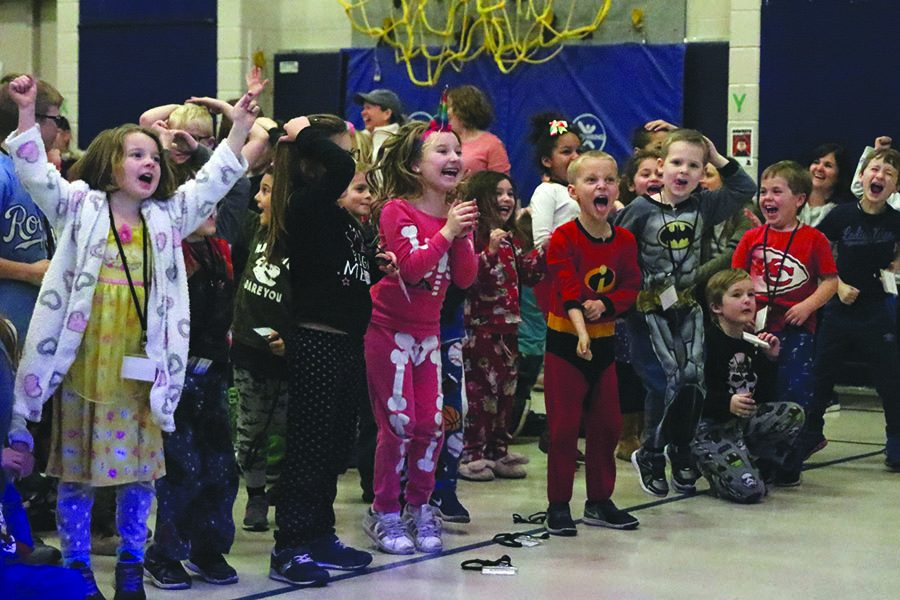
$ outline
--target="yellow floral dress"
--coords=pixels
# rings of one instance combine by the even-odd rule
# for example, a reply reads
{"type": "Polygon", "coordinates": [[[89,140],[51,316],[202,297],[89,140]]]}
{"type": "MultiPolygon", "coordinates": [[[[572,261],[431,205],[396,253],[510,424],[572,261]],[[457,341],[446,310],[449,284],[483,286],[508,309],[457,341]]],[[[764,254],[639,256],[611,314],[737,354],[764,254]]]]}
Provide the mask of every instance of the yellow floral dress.
{"type": "MultiPolygon", "coordinates": [[[[141,327],[115,239],[111,229],[93,298],[91,313],[80,348],[63,384],[61,394],[53,398],[53,426],[48,473],[64,481],[86,483],[95,486],[108,486],[141,481],[152,481],[165,475],[162,432],[152,421],[149,400],[150,383],[121,379],[120,374],[123,356],[141,354],[141,327]]],[[[140,227],[131,228],[120,226],[123,246],[140,305],[144,310],[143,261],[143,231],[140,227]]]]}

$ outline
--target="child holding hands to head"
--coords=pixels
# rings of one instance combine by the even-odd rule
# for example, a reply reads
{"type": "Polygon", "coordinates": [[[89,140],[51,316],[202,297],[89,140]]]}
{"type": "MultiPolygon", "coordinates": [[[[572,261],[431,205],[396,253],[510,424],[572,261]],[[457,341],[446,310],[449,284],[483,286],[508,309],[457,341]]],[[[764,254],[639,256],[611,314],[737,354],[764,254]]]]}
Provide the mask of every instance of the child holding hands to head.
{"type": "Polygon", "coordinates": [[[636,302],[636,310],[627,317],[632,348],[632,364],[646,387],[645,412],[646,431],[641,449],[632,454],[632,462],[638,473],[642,489],[649,494],[662,498],[670,492],[666,476],[666,457],[671,462],[673,488],[682,493],[693,492],[697,475],[689,449],[703,401],[703,317],[692,288],[700,261],[701,232],[708,226],[721,222],[739,210],[755,191],[755,184],[736,162],[721,155],[710,141],[699,132],[687,128],[670,132],[663,146],[662,157],[658,162],[663,172],[663,186],[659,194],[639,196],[617,214],[616,223],[632,232],[637,240],[644,286],[636,302]],[[707,162],[711,162],[722,174],[723,187],[714,191],[697,189],[707,162]]]}
{"type": "Polygon", "coordinates": [[[154,494],[152,482],[165,474],[161,432],[175,430],[174,414],[184,384],[190,326],[186,275],[180,240],[195,230],[246,169],[240,152],[257,111],[252,93],[244,96],[234,108],[235,128],[195,179],[175,189],[169,169],[161,161],[162,149],[155,132],[130,124],[100,133],[74,168],[82,180],[68,183],[48,164],[34,118],[35,81],[27,75],[13,81],[9,90],[19,108],[19,130],[7,140],[18,174],[57,232],[59,246],[44,280],[17,378],[13,430],[24,431],[24,419],[39,421],[43,403],[61,386],[63,393],[54,400],[54,426],[49,473],[59,478],[57,519],[65,565],[81,569],[91,588],[89,598],[101,598],[90,569],[90,515],[94,486],[118,486],[118,522],[122,540],[116,568],[116,598],[143,598],[142,567],[147,518],[154,494]]]}
{"type": "Polygon", "coordinates": [[[543,245],[526,254],[522,250],[523,241],[516,224],[516,198],[512,182],[507,175],[493,171],[481,171],[471,176],[465,184],[462,197],[475,198],[480,216],[475,241],[478,252],[478,276],[467,295],[465,306],[466,339],[463,345],[466,393],[468,408],[464,437],[464,449],[459,472],[461,478],[478,481],[493,480],[495,475],[502,478],[522,478],[526,476],[524,465],[529,460],[525,456],[509,452],[509,420],[514,406],[519,357],[517,328],[520,321],[519,290],[521,285],[534,285],[543,277],[546,265],[543,245]]]}
{"type": "Polygon", "coordinates": [[[756,294],[750,274],[740,269],[719,271],[710,278],[705,290],[711,314],[711,324],[707,327],[705,372],[707,391],[702,417],[691,445],[698,469],[709,482],[712,492],[720,498],[739,503],[756,503],[765,496],[767,481],[784,461],[804,421],[803,407],[793,402],[777,400],[775,392],[776,362],[782,349],[779,338],[772,333],[763,331],[756,334],[763,344],[753,343],[744,339],[744,334],[752,331],[756,313],[756,294]]]}
{"type": "Polygon", "coordinates": [[[547,253],[548,276],[552,285],[545,360],[545,396],[550,437],[547,473],[548,502],[546,528],[552,535],[573,536],[577,533],[569,508],[576,466],[577,443],[583,414],[586,437],[586,468],[587,498],[584,511],[584,524],[631,530],[638,526],[637,519],[616,507],[612,500],[616,472],[614,452],[621,428],[614,348],[615,318],[631,309],[640,288],[640,273],[634,236],[628,231],[608,223],[609,214],[618,196],[617,165],[611,156],[601,151],[590,151],[579,156],[568,166],[568,191],[581,210],[576,220],[562,225],[553,233],[547,253]]]}
{"type": "Polygon", "coordinates": [[[441,450],[443,433],[439,325],[442,302],[451,283],[464,289],[473,283],[478,269],[471,234],[477,223],[478,211],[474,201],[447,201],[462,176],[461,143],[445,122],[409,123],[383,145],[381,159],[377,166],[376,199],[385,200],[378,219],[379,235],[385,248],[396,255],[400,276],[383,278],[372,289],[373,311],[365,342],[370,396],[378,428],[374,482],[375,499],[364,520],[364,528],[380,550],[392,554],[442,551],[441,524],[436,508],[428,503],[435,484],[435,470],[441,450]],[[401,473],[405,470],[407,480],[405,490],[406,506],[401,517],[401,473]]]}

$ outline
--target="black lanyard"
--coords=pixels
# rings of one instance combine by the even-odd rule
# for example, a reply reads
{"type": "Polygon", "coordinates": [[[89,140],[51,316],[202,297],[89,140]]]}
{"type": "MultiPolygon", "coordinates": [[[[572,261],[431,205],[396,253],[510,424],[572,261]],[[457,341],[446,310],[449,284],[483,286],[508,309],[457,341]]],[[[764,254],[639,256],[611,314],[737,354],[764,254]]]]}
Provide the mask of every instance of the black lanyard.
{"type": "Polygon", "coordinates": [[[795,236],[801,225],[799,221],[789,236],[787,244],[783,253],[783,258],[780,263],[774,285],[770,287],[770,282],[766,252],[768,237],[770,226],[766,225],[764,232],[762,254],[763,252],[763,271],[767,297],[766,304],[767,308],[772,305],[777,294],[777,288],[783,272],[785,260],[787,257],[795,236]]]}
{"type": "Polygon", "coordinates": [[[142,229],[142,240],[143,262],[142,268],[144,291],[144,305],[142,311],[137,295],[124,250],[116,225],[111,207],[108,203],[110,219],[112,230],[118,249],[130,290],[134,306],[138,316],[141,326],[142,332],[141,339],[143,344],[146,339],[148,307],[148,301],[151,281],[149,276],[148,257],[148,238],[145,221],[143,215],[139,213],[142,229]]]}

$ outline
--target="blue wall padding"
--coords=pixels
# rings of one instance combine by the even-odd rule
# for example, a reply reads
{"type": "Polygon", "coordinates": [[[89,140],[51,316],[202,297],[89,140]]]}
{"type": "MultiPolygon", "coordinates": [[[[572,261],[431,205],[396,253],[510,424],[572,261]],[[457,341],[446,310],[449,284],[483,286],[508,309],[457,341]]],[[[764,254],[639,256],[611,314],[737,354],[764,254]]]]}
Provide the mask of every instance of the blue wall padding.
{"type": "Polygon", "coordinates": [[[465,64],[460,73],[446,69],[437,88],[418,87],[410,82],[404,65],[395,63],[393,50],[385,49],[348,49],[346,101],[346,116],[358,126],[362,126],[358,105],[353,102],[354,93],[379,88],[391,88],[402,98],[408,115],[421,110],[430,113],[436,110],[442,86],[468,83],[478,86],[491,98],[496,115],[490,130],[505,142],[513,166],[512,177],[526,203],[539,181],[539,171],[534,163],[533,150],[527,141],[531,115],[550,109],[559,110],[573,120],[580,115],[594,115],[599,121],[587,116],[582,122],[606,133],[594,137],[590,142],[614,155],[620,162],[631,153],[630,136],[635,127],[651,119],[661,118],[676,123],[681,123],[685,45],[651,45],[626,44],[610,46],[569,46],[551,61],[540,65],[522,65],[508,75],[501,74],[493,63],[484,56],[465,64]],[[381,74],[380,82],[373,79],[378,66],[381,74]]]}

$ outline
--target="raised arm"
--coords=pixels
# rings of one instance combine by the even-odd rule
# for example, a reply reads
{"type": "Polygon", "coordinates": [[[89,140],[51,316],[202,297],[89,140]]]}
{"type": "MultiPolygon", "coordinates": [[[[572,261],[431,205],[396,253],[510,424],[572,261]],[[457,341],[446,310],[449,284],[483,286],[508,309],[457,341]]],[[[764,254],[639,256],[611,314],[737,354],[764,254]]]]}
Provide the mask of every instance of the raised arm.
{"type": "Polygon", "coordinates": [[[143,127],[151,127],[158,121],[167,121],[172,112],[173,112],[182,105],[179,104],[166,104],[149,109],[142,114],[139,119],[139,124],[143,127]]]}

